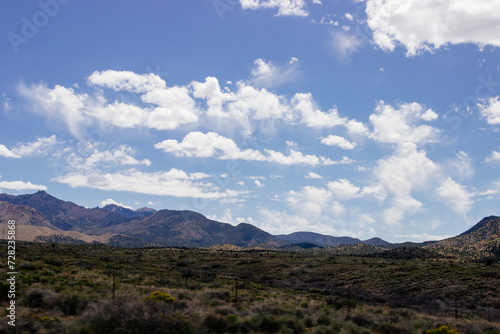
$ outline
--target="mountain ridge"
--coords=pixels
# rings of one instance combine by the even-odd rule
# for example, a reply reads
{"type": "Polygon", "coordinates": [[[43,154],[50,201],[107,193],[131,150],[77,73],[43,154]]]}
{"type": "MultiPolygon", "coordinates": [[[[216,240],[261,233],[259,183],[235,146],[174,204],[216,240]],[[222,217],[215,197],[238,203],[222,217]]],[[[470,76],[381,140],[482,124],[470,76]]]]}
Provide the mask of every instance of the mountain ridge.
{"type": "Polygon", "coordinates": [[[242,223],[237,226],[209,219],[200,213],[187,210],[156,210],[148,208],[133,210],[113,204],[100,208],[89,209],[71,202],[61,200],[42,191],[31,194],[16,195],[0,194],[0,220],[15,219],[26,236],[26,240],[31,241],[36,239],[40,241],[59,240],[63,241],[80,240],[87,242],[97,242],[126,247],[154,247],[165,246],[206,247],[229,244],[242,248],[255,247],[265,249],[316,249],[333,253],[359,255],[391,250],[386,255],[392,257],[391,251],[406,247],[408,250],[398,256],[408,256],[413,253],[422,254],[408,248],[423,248],[429,251],[449,254],[451,248],[453,254],[469,254],[472,259],[477,253],[483,258],[500,255],[500,217],[490,216],[484,218],[466,231],[454,237],[438,241],[428,241],[421,243],[408,243],[392,244],[377,237],[365,240],[345,236],[337,237],[311,232],[296,232],[289,234],[272,235],[251,224],[242,223]]]}

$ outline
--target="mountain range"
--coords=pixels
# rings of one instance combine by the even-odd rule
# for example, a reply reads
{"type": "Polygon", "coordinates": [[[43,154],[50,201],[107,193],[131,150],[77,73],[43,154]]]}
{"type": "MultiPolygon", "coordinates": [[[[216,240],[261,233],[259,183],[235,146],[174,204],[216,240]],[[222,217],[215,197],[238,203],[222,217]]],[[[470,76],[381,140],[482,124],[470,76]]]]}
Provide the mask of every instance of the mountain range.
{"type": "MultiPolygon", "coordinates": [[[[212,220],[196,212],[184,210],[156,210],[148,208],[133,210],[113,204],[106,205],[102,208],[86,208],[71,202],[61,200],[42,191],[32,194],[18,195],[0,194],[0,219],[2,223],[12,219],[16,220],[16,237],[20,240],[50,242],[97,242],[111,245],[131,247],[183,246],[190,247],[207,247],[219,245],[231,245],[239,247],[259,247],[269,249],[315,249],[332,247],[347,254],[361,253],[366,254],[392,250],[396,248],[424,248],[434,252],[452,248],[468,252],[484,252],[483,256],[495,255],[500,256],[500,217],[487,217],[471,228],[458,236],[439,241],[420,243],[391,244],[379,238],[364,240],[348,237],[338,237],[309,232],[297,232],[289,234],[272,235],[252,225],[243,223],[236,226],[212,220]]],[[[6,238],[6,230],[2,228],[2,239],[6,238]]]]}

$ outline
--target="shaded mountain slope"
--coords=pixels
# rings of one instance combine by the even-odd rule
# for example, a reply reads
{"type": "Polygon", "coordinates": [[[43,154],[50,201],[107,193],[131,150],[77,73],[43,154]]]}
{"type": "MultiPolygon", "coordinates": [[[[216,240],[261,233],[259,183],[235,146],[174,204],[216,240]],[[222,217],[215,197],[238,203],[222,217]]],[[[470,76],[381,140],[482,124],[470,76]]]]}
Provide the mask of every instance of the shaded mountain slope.
{"type": "Polygon", "coordinates": [[[98,234],[105,227],[121,223],[128,219],[119,214],[99,209],[89,209],[70,202],[63,201],[52,196],[43,191],[32,194],[22,195],[16,196],[4,194],[0,194],[0,201],[5,201],[14,204],[24,205],[35,209],[42,214],[51,224],[60,229],[68,231],[69,230],[93,234],[98,234]]]}
{"type": "Polygon", "coordinates": [[[275,235],[278,239],[289,242],[294,243],[313,243],[319,246],[324,247],[324,246],[329,247],[347,244],[345,245],[353,244],[362,243],[374,246],[379,246],[388,245],[389,243],[379,238],[374,238],[363,241],[357,238],[347,237],[348,236],[338,237],[310,232],[296,232],[286,235],[275,235]]]}
{"type": "Polygon", "coordinates": [[[142,241],[148,245],[162,245],[166,244],[172,246],[207,247],[219,244],[231,244],[244,247],[250,246],[262,243],[268,243],[278,245],[284,244],[278,240],[278,239],[250,224],[240,224],[236,226],[211,220],[200,214],[192,211],[161,210],[148,217],[127,222],[106,228],[107,232],[115,234],[123,234],[142,241]]]}

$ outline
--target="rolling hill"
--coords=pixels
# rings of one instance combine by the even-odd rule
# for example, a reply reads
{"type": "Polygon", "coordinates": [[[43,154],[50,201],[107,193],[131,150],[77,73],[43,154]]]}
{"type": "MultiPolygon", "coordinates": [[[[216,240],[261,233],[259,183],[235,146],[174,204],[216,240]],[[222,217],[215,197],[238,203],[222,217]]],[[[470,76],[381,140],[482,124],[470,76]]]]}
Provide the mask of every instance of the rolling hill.
{"type": "Polygon", "coordinates": [[[348,244],[353,244],[362,243],[374,246],[381,246],[389,244],[389,243],[379,238],[374,238],[367,240],[363,241],[359,239],[345,236],[341,237],[337,237],[310,232],[296,232],[286,235],[275,235],[278,239],[289,242],[294,243],[312,243],[322,247],[329,247],[348,244]]]}

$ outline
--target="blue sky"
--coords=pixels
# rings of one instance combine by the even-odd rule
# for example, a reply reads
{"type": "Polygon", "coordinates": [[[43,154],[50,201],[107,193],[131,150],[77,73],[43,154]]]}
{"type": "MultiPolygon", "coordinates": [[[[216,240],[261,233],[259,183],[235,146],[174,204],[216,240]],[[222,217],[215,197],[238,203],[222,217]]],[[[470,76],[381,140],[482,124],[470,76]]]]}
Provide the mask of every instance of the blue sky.
{"type": "Polygon", "coordinates": [[[27,2],[10,0],[0,3],[0,188],[3,193],[20,194],[44,190],[59,198],[89,207],[115,203],[135,209],[142,207],[195,210],[215,220],[235,224],[249,222],[271,233],[308,231],[366,239],[376,236],[392,242],[439,239],[459,234],[487,215],[500,215],[500,61],[500,1],[438,1],[356,0],[351,1],[301,0],[108,1],[46,0],[27,2]]]}

